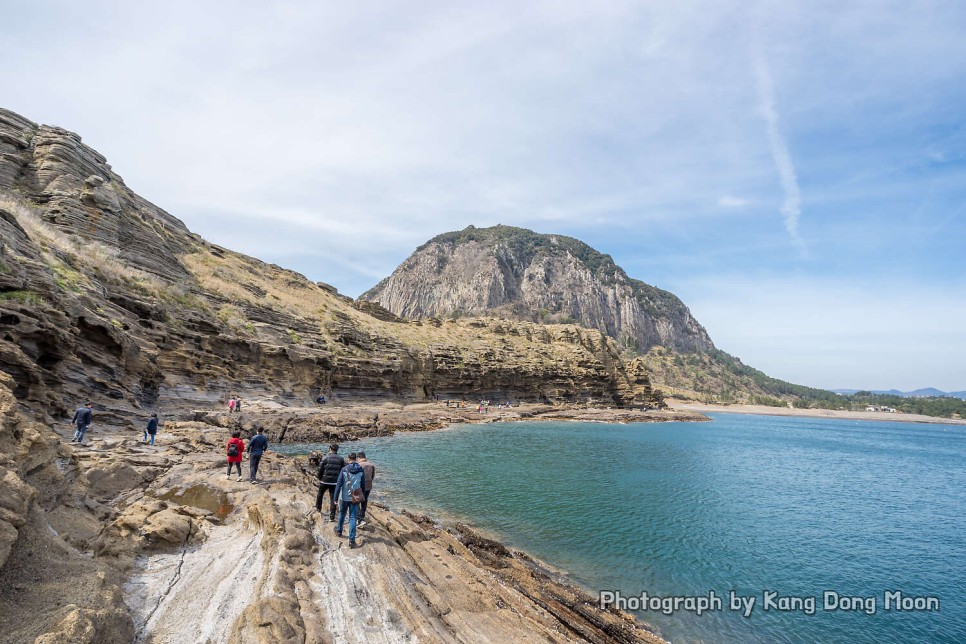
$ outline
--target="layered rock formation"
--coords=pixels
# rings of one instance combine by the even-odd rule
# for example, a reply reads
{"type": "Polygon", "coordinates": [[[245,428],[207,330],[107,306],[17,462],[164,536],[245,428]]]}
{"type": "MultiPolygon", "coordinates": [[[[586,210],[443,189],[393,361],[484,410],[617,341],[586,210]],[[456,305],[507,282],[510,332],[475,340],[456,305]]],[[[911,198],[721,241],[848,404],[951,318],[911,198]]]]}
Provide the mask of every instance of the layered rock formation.
{"type": "Polygon", "coordinates": [[[102,418],[132,418],[149,409],[177,410],[225,399],[230,394],[306,403],[321,393],[335,400],[378,398],[401,399],[480,398],[619,405],[660,405],[645,376],[629,372],[616,344],[604,333],[572,326],[493,320],[406,321],[375,305],[356,305],[325,284],[315,284],[296,273],[211,245],[188,231],[180,221],[131,192],[103,158],[71,132],[38,124],[0,109],[0,368],[15,378],[15,396],[31,408],[61,419],[82,399],[92,398],[102,418]]]}
{"type": "Polygon", "coordinates": [[[712,350],[714,346],[708,334],[679,299],[671,293],[631,278],[607,256],[575,239],[558,235],[543,235],[524,229],[501,225],[480,229],[470,226],[466,230],[439,235],[417,249],[388,277],[359,298],[377,303],[398,316],[415,318],[489,314],[519,320],[575,322],[600,331],[624,346],[643,353],[653,346],[662,346],[686,353],[712,350]]]}

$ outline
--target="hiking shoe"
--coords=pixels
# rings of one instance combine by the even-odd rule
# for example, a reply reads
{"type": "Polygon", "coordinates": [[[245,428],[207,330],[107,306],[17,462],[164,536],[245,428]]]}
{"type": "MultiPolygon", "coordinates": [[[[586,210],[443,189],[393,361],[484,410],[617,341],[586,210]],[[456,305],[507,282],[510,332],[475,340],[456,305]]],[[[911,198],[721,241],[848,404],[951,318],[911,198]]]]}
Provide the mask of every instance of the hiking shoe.
{"type": "MultiPolygon", "coordinates": [[[[241,482],[243,479],[243,477],[238,475],[237,482],[241,482]]],[[[230,475],[229,476],[230,478],[230,475]]]]}
{"type": "Polygon", "coordinates": [[[335,535],[342,538],[343,534],[337,527],[333,529],[335,535]]]}
{"type": "Polygon", "coordinates": [[[358,546],[357,542],[354,540],[350,540],[349,543],[349,547],[352,548],[357,548],[358,546]]]}
{"type": "Polygon", "coordinates": [[[357,524],[357,528],[361,528],[367,524],[367,522],[363,520],[357,524]]]}

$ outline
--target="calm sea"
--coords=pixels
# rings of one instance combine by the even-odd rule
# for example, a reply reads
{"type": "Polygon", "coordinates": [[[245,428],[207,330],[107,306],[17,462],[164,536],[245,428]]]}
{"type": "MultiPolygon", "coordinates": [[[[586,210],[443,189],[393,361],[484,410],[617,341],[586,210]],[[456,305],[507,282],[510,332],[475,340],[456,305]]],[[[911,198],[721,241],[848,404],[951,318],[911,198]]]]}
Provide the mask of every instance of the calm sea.
{"type": "MultiPolygon", "coordinates": [[[[459,426],[448,430],[368,440],[345,448],[364,448],[379,468],[375,494],[392,505],[412,507],[469,522],[571,574],[574,580],[591,590],[619,590],[626,597],[719,597],[723,602],[699,616],[683,602],[669,615],[660,608],[634,611],[673,642],[966,642],[966,427],[954,426],[717,414],[712,422],[610,425],[590,423],[515,423],[459,426]],[[730,604],[731,593],[755,601],[748,616],[730,604]],[[925,606],[939,610],[895,610],[900,596],[901,606],[925,606]],[[842,597],[862,597],[843,610],[842,597]]],[[[314,446],[286,446],[286,452],[304,451],[314,446]]]]}

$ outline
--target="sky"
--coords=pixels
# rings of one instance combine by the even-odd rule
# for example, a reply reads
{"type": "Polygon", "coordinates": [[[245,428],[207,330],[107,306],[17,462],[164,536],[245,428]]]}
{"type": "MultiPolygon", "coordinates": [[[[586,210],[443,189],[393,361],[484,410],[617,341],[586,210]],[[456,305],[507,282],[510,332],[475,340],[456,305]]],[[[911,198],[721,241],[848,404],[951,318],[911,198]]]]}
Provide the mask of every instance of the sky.
{"type": "Polygon", "coordinates": [[[355,297],[392,272],[419,244],[442,232],[501,224],[576,237],[612,257],[630,276],[678,294],[720,348],[775,377],[821,388],[966,390],[966,4],[959,0],[666,1],[440,2],[47,2],[0,0],[0,104],[32,120],[73,130],[103,155],[130,187],[214,243],[285,266],[355,297]]]}

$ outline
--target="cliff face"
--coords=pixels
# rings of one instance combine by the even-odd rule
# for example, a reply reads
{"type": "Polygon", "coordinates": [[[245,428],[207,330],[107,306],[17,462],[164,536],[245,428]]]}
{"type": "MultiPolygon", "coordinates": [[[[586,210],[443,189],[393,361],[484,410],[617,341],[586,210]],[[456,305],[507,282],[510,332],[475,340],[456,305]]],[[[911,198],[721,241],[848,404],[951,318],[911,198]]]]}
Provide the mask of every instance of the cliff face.
{"type": "Polygon", "coordinates": [[[686,306],[675,295],[631,278],[609,257],[570,237],[538,234],[525,229],[503,226],[481,229],[470,227],[462,231],[442,234],[420,247],[387,278],[359,298],[378,303],[396,315],[413,318],[487,314],[521,320],[575,322],[585,327],[597,329],[622,345],[642,353],[657,345],[685,353],[709,351],[715,347],[704,328],[694,318],[686,306]]]}
{"type": "Polygon", "coordinates": [[[493,320],[405,321],[370,303],[355,304],[326,285],[311,283],[304,276],[204,242],[174,217],[131,192],[103,158],[71,132],[38,124],[0,109],[0,368],[15,379],[14,393],[23,404],[56,417],[70,412],[80,399],[93,398],[99,413],[129,418],[133,410],[187,406],[224,399],[229,393],[303,403],[322,393],[335,398],[474,398],[582,402],[610,405],[653,404],[658,401],[645,376],[621,360],[618,347],[605,333],[571,326],[493,320]]]}

